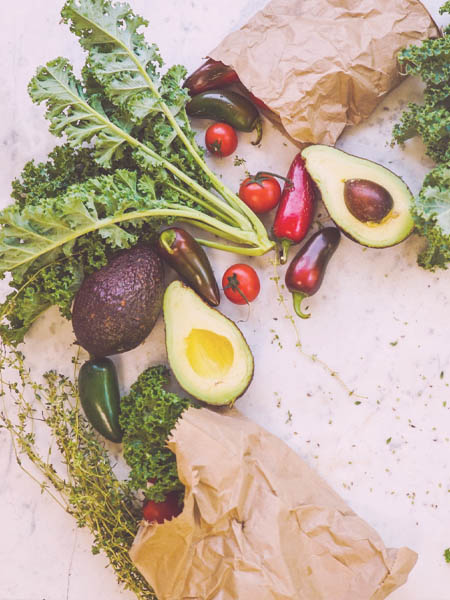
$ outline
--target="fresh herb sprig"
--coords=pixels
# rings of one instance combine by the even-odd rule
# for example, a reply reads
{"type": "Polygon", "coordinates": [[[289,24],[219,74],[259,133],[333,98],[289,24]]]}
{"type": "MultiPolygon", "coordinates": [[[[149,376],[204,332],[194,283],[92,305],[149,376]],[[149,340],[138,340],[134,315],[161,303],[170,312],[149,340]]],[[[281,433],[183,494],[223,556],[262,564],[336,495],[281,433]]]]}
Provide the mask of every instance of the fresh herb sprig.
{"type": "MultiPolygon", "coordinates": [[[[411,46],[402,51],[398,59],[405,73],[421,77],[425,85],[423,105],[411,103],[403,114],[400,123],[395,126],[393,132],[394,140],[400,144],[417,135],[421,136],[424,142],[427,154],[438,164],[426,177],[420,192],[413,202],[412,214],[416,224],[416,231],[427,239],[427,246],[419,256],[418,263],[426,269],[446,268],[450,260],[450,27],[446,27],[441,38],[426,40],[419,46],[411,46]]],[[[450,2],[446,2],[440,9],[441,14],[450,12],[450,2]]]]}
{"type": "Polygon", "coordinates": [[[130,481],[135,489],[142,489],[148,499],[163,503],[169,492],[181,492],[185,489],[178,478],[175,456],[166,444],[170,434],[183,412],[191,405],[197,405],[194,401],[179,396],[166,390],[169,379],[169,371],[163,367],[153,367],[143,372],[132,386],[128,395],[122,398],[120,423],[124,433],[123,443],[124,457],[131,469],[130,481]]]}
{"type": "Polygon", "coordinates": [[[105,553],[120,584],[134,593],[139,600],[156,600],[156,596],[134,566],[128,553],[137,531],[140,519],[140,511],[135,499],[135,490],[129,481],[119,481],[112,469],[107,452],[90,425],[79,411],[79,400],[76,386],[67,378],[52,372],[45,374],[43,383],[37,383],[25,365],[23,356],[20,352],[8,350],[2,347],[0,353],[0,394],[3,398],[0,413],[0,426],[10,432],[18,463],[24,471],[36,481],[44,493],[48,493],[60,506],[75,518],[79,527],[88,527],[94,538],[92,550],[94,554],[105,553]],[[52,442],[47,449],[42,446],[41,427],[48,427],[52,442]],[[28,460],[31,464],[31,470],[27,465],[28,460]]]}

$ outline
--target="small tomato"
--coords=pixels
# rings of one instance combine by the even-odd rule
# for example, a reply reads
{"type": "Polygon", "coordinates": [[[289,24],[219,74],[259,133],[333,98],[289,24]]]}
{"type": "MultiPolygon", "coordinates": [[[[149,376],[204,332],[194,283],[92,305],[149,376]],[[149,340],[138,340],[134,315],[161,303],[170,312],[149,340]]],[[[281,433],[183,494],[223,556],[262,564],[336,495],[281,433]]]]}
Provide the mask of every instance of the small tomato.
{"type": "Polygon", "coordinates": [[[279,203],[281,196],[281,187],[276,178],[266,173],[258,173],[257,175],[246,178],[240,186],[239,195],[243,202],[257,214],[262,214],[270,211],[279,203]]]}
{"type": "Polygon", "coordinates": [[[167,496],[164,502],[157,503],[151,500],[145,500],[142,511],[142,515],[144,519],[150,522],[154,522],[155,521],[161,524],[166,520],[170,520],[178,515],[182,510],[179,504],[179,496],[177,492],[170,492],[167,496]]]}
{"type": "Polygon", "coordinates": [[[207,149],[213,154],[220,157],[226,157],[231,155],[236,150],[238,143],[237,135],[233,127],[225,123],[219,122],[212,125],[206,130],[205,141],[207,149]]]}
{"type": "Polygon", "coordinates": [[[235,264],[227,269],[224,274],[222,280],[222,287],[227,298],[233,303],[241,305],[252,302],[258,295],[260,291],[260,281],[256,272],[251,266],[244,264],[235,264]]]}

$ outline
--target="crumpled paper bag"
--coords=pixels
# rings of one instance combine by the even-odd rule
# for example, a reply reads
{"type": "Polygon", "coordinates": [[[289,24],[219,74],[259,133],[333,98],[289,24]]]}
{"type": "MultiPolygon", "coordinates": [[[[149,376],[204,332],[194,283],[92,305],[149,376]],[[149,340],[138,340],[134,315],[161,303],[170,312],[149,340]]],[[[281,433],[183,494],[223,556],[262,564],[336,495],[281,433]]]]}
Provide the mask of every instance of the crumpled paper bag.
{"type": "Polygon", "coordinates": [[[425,7],[417,0],[272,0],[243,27],[227,36],[208,56],[235,69],[245,87],[270,108],[285,130],[297,142],[334,144],[347,124],[356,124],[368,117],[385,94],[400,82],[396,56],[402,48],[423,39],[439,35],[439,31],[425,7]]]}
{"type": "Polygon", "coordinates": [[[180,479],[186,487],[184,509],[181,515],[163,524],[142,524],[130,552],[134,563],[155,591],[160,600],[381,600],[405,582],[418,556],[408,548],[386,549],[378,534],[351,510],[339,496],[286,444],[234,410],[222,414],[206,409],[190,408],[179,420],[168,444],[176,455],[180,479]]]}

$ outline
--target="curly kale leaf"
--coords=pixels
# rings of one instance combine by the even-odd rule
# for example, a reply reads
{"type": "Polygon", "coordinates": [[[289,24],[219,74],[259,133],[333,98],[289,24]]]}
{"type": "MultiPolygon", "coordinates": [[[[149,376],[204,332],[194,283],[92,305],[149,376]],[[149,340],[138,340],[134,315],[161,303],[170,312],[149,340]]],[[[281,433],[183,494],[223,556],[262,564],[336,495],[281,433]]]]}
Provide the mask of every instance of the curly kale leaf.
{"type": "MultiPolygon", "coordinates": [[[[441,38],[425,40],[420,46],[411,46],[402,51],[398,59],[405,73],[420,76],[425,84],[424,101],[422,105],[410,103],[407,110],[402,115],[400,123],[394,127],[393,134],[395,142],[402,143],[417,135],[421,136],[426,148],[426,153],[439,165],[425,177],[422,189],[413,204],[412,211],[418,233],[427,239],[427,246],[419,256],[418,263],[426,269],[433,270],[438,267],[445,268],[450,260],[450,34],[449,26],[441,38]]],[[[445,12],[450,13],[450,2],[447,1],[440,9],[441,14],[445,12]]]]}
{"type": "Polygon", "coordinates": [[[422,189],[418,196],[414,201],[412,212],[416,225],[417,232],[427,238],[427,246],[419,256],[419,264],[426,269],[445,268],[450,260],[450,163],[435,167],[425,178],[422,189]]]}
{"type": "MultiPolygon", "coordinates": [[[[180,219],[240,245],[244,253],[261,254],[273,247],[262,223],[208,168],[197,145],[185,109],[189,96],[182,86],[185,68],[177,65],[161,73],[162,60],[155,45],[148,44],[139,29],[148,22],[133,13],[128,4],[101,0],[67,0],[61,14],[88,53],[81,77],[76,77],[69,61],[60,57],[39,68],[28,89],[33,102],[45,104],[51,132],[60,137],[65,136],[69,147],[54,152],[47,165],[29,163],[20,180],[13,183],[15,203],[0,214],[0,277],[10,271],[16,291],[0,309],[0,322],[9,321],[11,338],[17,343],[38,314],[51,304],[58,304],[65,315],[82,278],[91,269],[94,256],[100,255],[103,265],[112,250],[136,244],[164,224],[180,219]],[[50,274],[59,279],[53,283],[50,274]],[[212,193],[213,187],[221,197],[212,193]]],[[[204,244],[223,249],[236,248],[213,240],[203,240],[204,244]]]]}
{"type": "MultiPolygon", "coordinates": [[[[170,216],[158,217],[164,202],[156,199],[155,185],[147,174],[139,178],[134,172],[117,169],[113,175],[104,175],[69,186],[63,195],[39,200],[33,195],[33,190],[52,185],[41,178],[34,189],[31,174],[34,166],[30,165],[21,183],[17,183],[16,190],[28,187],[34,199],[22,210],[19,203],[8,207],[0,213],[0,273],[12,272],[11,286],[17,291],[11,293],[0,308],[2,338],[13,344],[21,343],[26,332],[37,317],[51,305],[59,306],[63,315],[69,318],[71,303],[84,277],[105,264],[115,251],[132,246],[139,242],[150,242],[161,225],[161,220],[170,221],[170,216]],[[156,211],[156,218],[149,221],[143,217],[156,211]]],[[[54,185],[62,184],[60,179],[54,185]]]]}
{"type": "Polygon", "coordinates": [[[0,213],[0,273],[12,272],[16,281],[21,280],[31,267],[36,270],[64,256],[70,256],[77,251],[76,242],[84,236],[95,231],[112,247],[118,249],[130,247],[138,242],[138,236],[122,225],[122,222],[133,221],[134,226],[149,214],[156,210],[156,216],[161,216],[158,212],[165,204],[156,200],[154,185],[148,176],[144,175],[138,183],[136,173],[117,169],[113,174],[90,179],[83,183],[71,186],[64,195],[51,199],[45,199],[21,209],[15,205],[9,206],[0,213]],[[144,186],[145,194],[141,193],[139,188],[141,181],[144,186]]]}
{"type": "Polygon", "coordinates": [[[65,193],[69,186],[85,181],[90,178],[106,174],[106,170],[102,168],[95,162],[92,149],[88,148],[82,148],[75,150],[66,145],[58,146],[50,153],[46,162],[37,164],[33,161],[27,162],[19,178],[13,181],[12,185],[13,191],[11,195],[16,201],[16,205],[22,208],[26,206],[39,204],[43,198],[51,198],[65,193]]]}
{"type": "MultiPolygon", "coordinates": [[[[425,84],[424,101],[422,105],[410,103],[406,111],[402,114],[401,122],[394,127],[393,134],[395,142],[402,143],[417,135],[422,137],[426,147],[427,154],[438,163],[450,161],[450,39],[448,27],[441,38],[425,40],[420,46],[411,46],[403,50],[399,56],[399,64],[406,74],[420,77],[425,84]]],[[[445,12],[450,12],[450,3],[446,2],[440,9],[441,14],[445,12]]]]}
{"type": "Polygon", "coordinates": [[[50,121],[50,132],[59,137],[65,134],[71,147],[77,148],[86,142],[95,141],[95,156],[98,163],[104,167],[110,167],[113,158],[122,158],[127,139],[133,124],[116,116],[114,120],[109,118],[104,109],[99,95],[95,94],[89,97],[81,82],[75,77],[72,66],[66,59],[59,57],[38,70],[37,74],[31,81],[28,88],[32,100],[39,104],[43,102],[47,104],[46,118],[50,121]]]}
{"type": "Polygon", "coordinates": [[[193,402],[166,390],[170,373],[165,367],[160,366],[147,369],[141,374],[130,390],[129,394],[121,399],[121,410],[120,423],[124,433],[123,441],[124,457],[131,469],[130,482],[134,490],[142,489],[148,499],[162,503],[169,492],[183,492],[183,487],[177,476],[176,458],[166,445],[167,440],[181,415],[193,402]],[[150,481],[154,481],[154,485],[148,486],[150,481]]]}

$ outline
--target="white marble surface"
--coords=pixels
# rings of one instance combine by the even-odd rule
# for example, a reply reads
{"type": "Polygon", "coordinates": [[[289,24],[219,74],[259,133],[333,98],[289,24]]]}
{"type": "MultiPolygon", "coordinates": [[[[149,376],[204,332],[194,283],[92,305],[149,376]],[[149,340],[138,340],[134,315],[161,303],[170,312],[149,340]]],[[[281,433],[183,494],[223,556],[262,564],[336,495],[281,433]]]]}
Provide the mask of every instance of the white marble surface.
{"type": "MultiPolygon", "coordinates": [[[[421,242],[413,236],[407,242],[388,250],[367,250],[344,238],[321,290],[309,303],[314,318],[297,324],[305,352],[316,354],[338,372],[344,381],[366,398],[358,405],[333,378],[297,350],[295,333],[278,302],[269,258],[252,259],[262,279],[262,293],[247,321],[247,311],[223,301],[221,310],[239,323],[254,352],[257,367],[254,382],[237,407],[291,445],[380,533],[388,546],[408,545],[419,553],[419,560],[407,584],[391,596],[393,600],[450,600],[450,567],[443,559],[443,550],[450,546],[450,347],[449,342],[450,272],[425,273],[414,263],[421,242]]],[[[37,488],[16,466],[7,434],[0,429],[0,600],[95,600],[133,597],[119,589],[111,569],[105,570],[105,558],[91,556],[89,533],[75,528],[73,520],[37,488]]],[[[43,159],[56,142],[48,132],[41,110],[31,104],[25,88],[37,65],[62,54],[79,64],[81,56],[77,43],[59,20],[60,0],[18,0],[2,10],[0,46],[2,65],[0,72],[0,204],[7,205],[11,181],[29,158],[43,159]]],[[[246,21],[266,0],[229,0],[226,4],[201,0],[132,0],[133,7],[152,22],[147,36],[158,43],[167,63],[182,62],[191,70],[224,35],[246,21]]],[[[430,164],[418,140],[403,149],[389,147],[390,132],[406,101],[420,99],[420,85],[408,80],[393,92],[365,125],[346,131],[338,146],[381,163],[402,175],[415,193],[430,164]]],[[[73,338],[71,327],[53,309],[37,322],[23,349],[37,374],[49,366],[69,372],[73,338]]],[[[261,150],[247,144],[251,136],[241,135],[237,154],[247,159],[248,168],[285,172],[296,150],[268,125],[261,150]]],[[[161,320],[143,347],[116,359],[124,391],[143,368],[166,360],[161,320]]],[[[210,160],[229,185],[236,188],[244,173],[229,161],[210,160]]],[[[211,251],[216,272],[221,273],[234,257],[211,251]]],[[[426,0],[426,4],[441,25],[445,20],[438,15],[439,0],[426,0]]]]}

